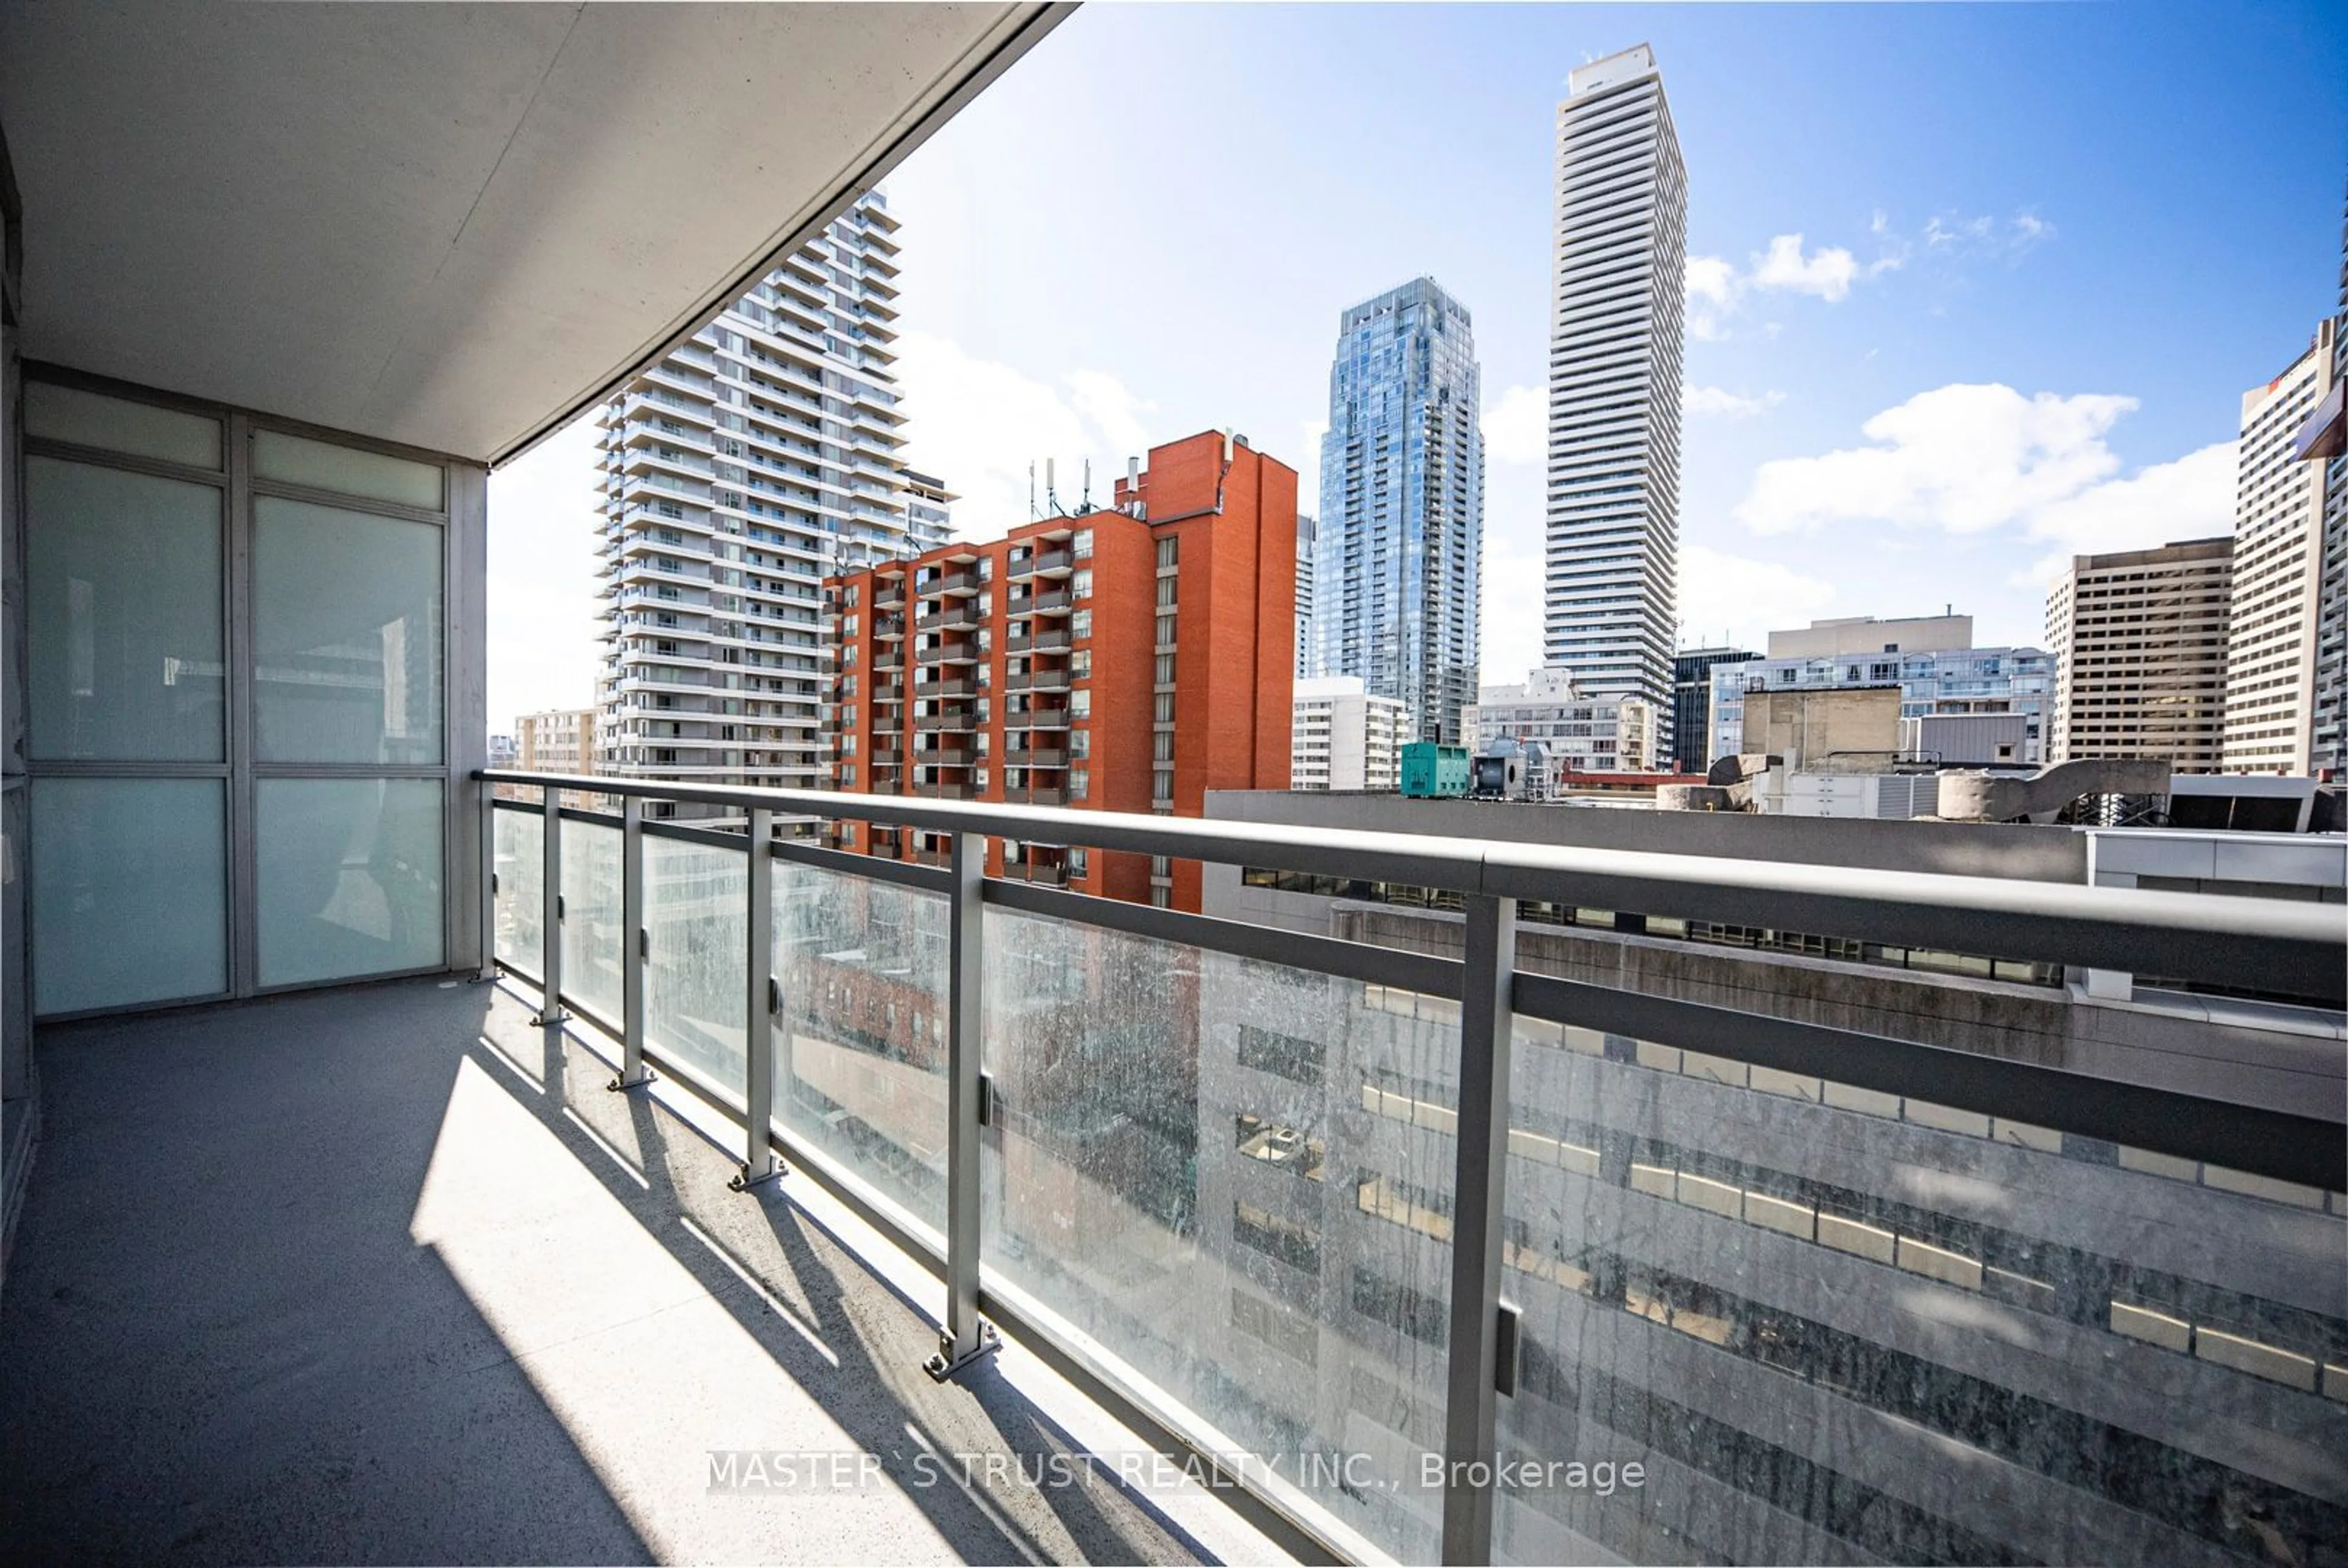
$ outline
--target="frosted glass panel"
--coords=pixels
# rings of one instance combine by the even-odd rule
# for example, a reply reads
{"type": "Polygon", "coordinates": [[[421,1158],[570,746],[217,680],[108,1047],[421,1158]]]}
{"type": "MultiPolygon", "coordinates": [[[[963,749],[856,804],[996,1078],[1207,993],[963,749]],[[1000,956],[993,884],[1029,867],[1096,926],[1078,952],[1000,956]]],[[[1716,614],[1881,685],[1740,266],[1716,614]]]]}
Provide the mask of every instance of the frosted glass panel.
{"type": "Polygon", "coordinates": [[[259,981],[267,987],[439,966],[443,961],[443,785],[437,780],[268,780],[257,784],[259,981]]]}
{"type": "Polygon", "coordinates": [[[440,528],[434,525],[389,519],[311,504],[262,497],[254,501],[253,582],[258,750],[263,761],[438,764],[441,759],[443,613],[440,528]]]}
{"type": "Polygon", "coordinates": [[[1498,1405],[1501,1453],[1586,1469],[1590,1484],[1506,1487],[1496,1503],[1497,1561],[2314,1563],[2339,1556],[2342,1457],[2348,1450],[2348,1229],[2336,1197],[2279,1184],[2245,1194],[2207,1166],[1687,1049],[1519,1018],[1512,1060],[1503,1290],[1522,1310],[1519,1394],[1498,1405]]]}
{"type": "Polygon", "coordinates": [[[946,1126],[948,903],[944,897],[779,860],[775,866],[774,972],[779,978],[783,1009],[777,1021],[776,1112],[786,1129],[853,1170],[934,1228],[944,1227],[943,1165],[946,1126]]]}
{"type": "Polygon", "coordinates": [[[221,495],[211,487],[32,456],[26,459],[29,744],[36,759],[218,761],[224,757],[222,713],[221,495]]]}
{"type": "Polygon", "coordinates": [[[1407,1108],[1457,1100],[1457,1003],[992,907],[985,912],[984,1059],[999,1096],[982,1149],[983,1255],[988,1277],[1036,1302],[1197,1414],[1217,1447],[1243,1446],[1401,1562],[1433,1562],[1438,1556],[1441,1491],[1424,1484],[1424,1456],[1442,1449],[1456,1152],[1440,1119],[1407,1108]]]}
{"type": "Polygon", "coordinates": [[[649,1044],[675,1057],[739,1098],[746,1088],[745,967],[747,958],[746,853],[648,835],[644,838],[649,955],[644,966],[646,1037],[649,1044]]]}
{"type": "Polygon", "coordinates": [[[567,999],[610,1024],[620,1024],[623,1003],[621,964],[623,950],[622,832],[618,827],[566,819],[561,825],[560,845],[562,899],[562,989],[567,999]]]}
{"type": "Polygon", "coordinates": [[[221,468],[221,425],[216,418],[30,380],[24,387],[24,421],[27,435],[215,470],[221,468]]]}
{"type": "Polygon", "coordinates": [[[440,466],[263,429],[252,435],[253,471],[256,477],[435,510],[443,507],[445,472],[440,466]]]}
{"type": "Polygon", "coordinates": [[[51,1014],[213,995],[228,989],[224,786],[219,780],[42,779],[32,783],[33,907],[31,927],[36,1010],[51,1014]]]}
{"type": "Polygon", "coordinates": [[[496,957],[529,976],[543,979],[543,817],[534,813],[500,806],[495,809],[496,957]]]}

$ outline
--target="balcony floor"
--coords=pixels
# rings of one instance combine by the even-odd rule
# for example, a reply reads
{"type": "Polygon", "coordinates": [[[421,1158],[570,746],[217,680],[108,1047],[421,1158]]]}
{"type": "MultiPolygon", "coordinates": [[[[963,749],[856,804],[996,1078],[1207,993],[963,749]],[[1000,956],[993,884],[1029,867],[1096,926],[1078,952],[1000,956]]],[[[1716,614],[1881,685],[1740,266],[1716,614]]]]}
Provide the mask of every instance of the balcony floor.
{"type": "Polygon", "coordinates": [[[0,1304],[0,1525],[21,1560],[1157,1562],[1272,1559],[1272,1544],[1194,1487],[1144,1491],[1125,1481],[1139,1443],[1015,1347],[953,1386],[922,1373],[942,1292],[802,1178],[735,1194],[727,1155],[664,1103],[603,1089],[611,1069],[579,1042],[529,1025],[532,997],[499,986],[421,980],[43,1031],[39,1046],[45,1132],[0,1304]],[[711,1489],[711,1450],[842,1455],[839,1484],[755,1494],[711,1489]],[[1074,1460],[1075,1485],[1025,1485],[1056,1454],[1074,1460]],[[878,1455],[880,1473],[858,1484],[856,1454],[878,1455]]]}

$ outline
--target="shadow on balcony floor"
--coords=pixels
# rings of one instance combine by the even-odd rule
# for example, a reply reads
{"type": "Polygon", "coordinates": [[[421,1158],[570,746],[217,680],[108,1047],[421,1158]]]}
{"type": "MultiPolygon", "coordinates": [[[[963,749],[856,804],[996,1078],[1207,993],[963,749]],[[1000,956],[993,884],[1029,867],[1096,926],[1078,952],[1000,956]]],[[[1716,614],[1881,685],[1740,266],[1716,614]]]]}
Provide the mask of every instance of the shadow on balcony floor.
{"type": "Polygon", "coordinates": [[[1195,1495],[1142,1494],[1116,1480],[1116,1462],[991,1368],[971,1387],[933,1385],[919,1368],[935,1340],[926,1316],[841,1243],[822,1211],[769,1187],[756,1199],[726,1191],[726,1157],[662,1106],[603,1090],[610,1070],[577,1042],[529,1027],[529,1005],[499,988],[426,980],[43,1032],[46,1133],[0,1307],[1,1520],[15,1551],[46,1560],[1200,1562],[1231,1526],[1217,1504],[1195,1495]],[[767,1491],[714,1487],[713,1450],[839,1457],[767,1465],[767,1491]],[[1047,1470],[1073,1485],[1025,1485],[1047,1470]]]}

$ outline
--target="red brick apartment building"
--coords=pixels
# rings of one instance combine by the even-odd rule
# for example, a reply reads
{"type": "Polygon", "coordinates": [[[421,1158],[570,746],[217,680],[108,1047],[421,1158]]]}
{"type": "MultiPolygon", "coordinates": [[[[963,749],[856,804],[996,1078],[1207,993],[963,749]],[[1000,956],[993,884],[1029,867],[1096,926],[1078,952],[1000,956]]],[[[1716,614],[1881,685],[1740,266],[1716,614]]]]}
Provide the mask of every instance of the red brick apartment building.
{"type": "MultiPolygon", "coordinates": [[[[957,543],[828,581],[839,661],[828,723],[839,790],[1197,816],[1208,789],[1287,789],[1294,646],[1296,472],[1231,436],[1209,432],[1150,449],[1146,466],[1117,483],[1113,508],[1030,522],[994,543],[957,543]]],[[[1198,866],[1060,845],[994,842],[988,873],[1193,911],[1200,907],[1198,866]]],[[[879,856],[942,860],[946,839],[908,829],[841,822],[834,842],[879,856]]]]}

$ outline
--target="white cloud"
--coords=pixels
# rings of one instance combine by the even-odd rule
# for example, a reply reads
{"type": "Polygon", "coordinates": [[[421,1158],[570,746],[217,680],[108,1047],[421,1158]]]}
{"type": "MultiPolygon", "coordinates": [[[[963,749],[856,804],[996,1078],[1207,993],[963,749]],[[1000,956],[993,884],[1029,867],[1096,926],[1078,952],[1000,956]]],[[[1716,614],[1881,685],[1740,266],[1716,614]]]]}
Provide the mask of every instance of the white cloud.
{"type": "Polygon", "coordinates": [[[1833,522],[1870,521],[1971,534],[2023,520],[2115,475],[2122,464],[2102,439],[2118,419],[2137,405],[2133,398],[2102,395],[2024,396],[2008,386],[1993,384],[1954,384],[1926,392],[1869,420],[1861,429],[1874,445],[1763,464],[1734,516],[1762,535],[1813,531],[1833,522]]]}
{"type": "Polygon", "coordinates": [[[1921,395],[1869,420],[1862,428],[1872,445],[1763,464],[1734,515],[1744,525],[1764,535],[1813,532],[1837,523],[1880,523],[1972,536],[2006,528],[2053,550],[2013,576],[2016,583],[2037,584],[2062,569],[2072,554],[2141,548],[2230,532],[2234,509],[2235,444],[2219,443],[2122,477],[2123,462],[2106,439],[2117,422],[2138,405],[2133,397],[2096,394],[2023,395],[2011,387],[1995,384],[1950,384],[1921,395]]]}
{"type": "Polygon", "coordinates": [[[1546,456],[1548,400],[1545,387],[1519,385],[1507,388],[1482,414],[1481,425],[1486,455],[1493,462],[1537,465],[1546,456]]]}
{"type": "Polygon", "coordinates": [[[1726,321],[1748,296],[1766,292],[1807,295],[1830,303],[1846,300],[1856,283],[1871,280],[1904,264],[1906,247],[1890,240],[1883,214],[1878,212],[1869,230],[1887,243],[1874,261],[1861,262],[1849,249],[1829,246],[1806,251],[1804,236],[1797,232],[1773,236],[1766,250],[1752,253],[1744,270],[1724,258],[1699,255],[1689,258],[1684,267],[1688,330],[1698,341],[1716,341],[1729,335],[1726,321]]]}
{"type": "Polygon", "coordinates": [[[2056,226],[2026,209],[2003,220],[1993,215],[1937,214],[1927,220],[1921,237],[1929,252],[1941,257],[1986,256],[2013,259],[2056,237],[2056,226]]]}
{"type": "Polygon", "coordinates": [[[1144,455],[1151,438],[1145,417],[1155,408],[1107,373],[1083,369],[1064,374],[1056,385],[1039,382],[1007,365],[973,357],[950,340],[912,331],[900,337],[896,369],[901,392],[910,410],[905,454],[909,466],[937,476],[961,497],[953,507],[955,528],[963,538],[992,538],[1029,519],[1030,464],[1036,501],[1044,500],[1046,459],[1056,459],[1056,488],[1063,505],[1073,508],[1082,497],[1084,459],[1092,459],[1093,500],[1105,505],[1128,456],[1144,455]]]}
{"type": "Polygon", "coordinates": [[[1682,406],[1684,413],[1692,416],[1716,416],[1736,419],[1748,418],[1781,404],[1787,396],[1782,391],[1772,389],[1756,397],[1740,395],[1721,388],[1691,384],[1684,387],[1682,406]]]}
{"type": "Polygon", "coordinates": [[[1861,269],[1850,251],[1838,247],[1824,247],[1808,256],[1804,255],[1802,235],[1789,234],[1774,237],[1767,251],[1756,258],[1747,281],[1753,289],[1775,289],[1812,295],[1832,303],[1846,298],[1861,269]]]}
{"type": "Polygon", "coordinates": [[[2034,514],[2029,520],[2029,536],[2057,548],[2014,578],[2020,585],[2041,585],[2064,573],[2073,555],[2142,548],[2189,539],[2231,534],[2235,522],[2238,444],[2226,442],[2210,445],[2173,461],[2147,466],[2131,477],[2092,486],[2034,514]]]}
{"type": "Polygon", "coordinates": [[[1731,646],[1760,648],[1769,628],[1800,624],[1828,610],[1837,594],[1834,585],[1781,564],[1731,555],[1697,544],[1683,544],[1679,556],[1679,611],[1684,640],[1695,644],[1707,644],[1724,637],[1731,646]]]}

